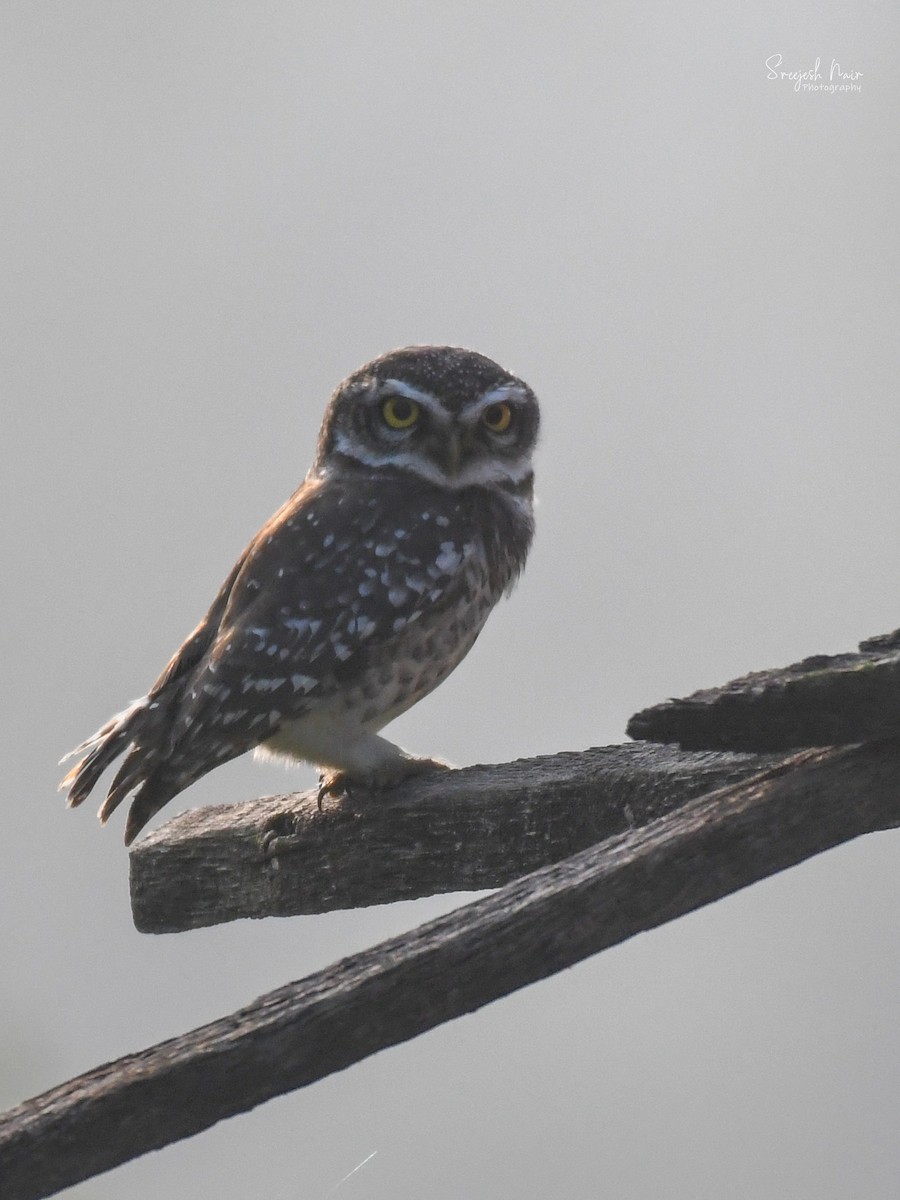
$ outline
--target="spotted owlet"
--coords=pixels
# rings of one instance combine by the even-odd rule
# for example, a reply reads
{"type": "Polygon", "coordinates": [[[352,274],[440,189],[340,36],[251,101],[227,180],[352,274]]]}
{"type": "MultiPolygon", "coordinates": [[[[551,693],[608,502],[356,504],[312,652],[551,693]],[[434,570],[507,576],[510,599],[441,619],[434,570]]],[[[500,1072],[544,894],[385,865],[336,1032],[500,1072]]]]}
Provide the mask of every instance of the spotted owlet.
{"type": "Polygon", "coordinates": [[[379,735],[379,730],[435,688],[467,654],[500,596],[511,589],[524,565],[533,534],[533,453],[539,426],[539,406],[529,386],[480,354],[456,347],[424,346],[394,350],[359,369],[337,388],[325,412],[313,466],[298,490],[258,533],[233,567],[208,612],[148,691],[71,753],[83,756],[62,782],[72,807],[82,803],[112,760],[125,755],[99,814],[103,823],[128,793],[135,792],[126,824],[126,844],[174,796],[215,767],[247,751],[315,764],[322,772],[318,799],[356,784],[367,790],[387,787],[405,777],[446,765],[434,759],[415,757],[379,735]]]}

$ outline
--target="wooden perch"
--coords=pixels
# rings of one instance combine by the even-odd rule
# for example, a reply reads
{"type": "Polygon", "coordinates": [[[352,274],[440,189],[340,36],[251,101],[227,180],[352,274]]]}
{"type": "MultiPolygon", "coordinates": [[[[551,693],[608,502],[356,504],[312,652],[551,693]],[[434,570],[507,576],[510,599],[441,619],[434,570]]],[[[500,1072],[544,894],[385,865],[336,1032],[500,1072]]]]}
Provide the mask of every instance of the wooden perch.
{"type": "Polygon", "coordinates": [[[320,1078],[502,996],[860,834],[900,823],[900,741],[858,747],[807,751],[744,781],[695,798],[675,811],[510,884],[494,894],[266,996],[229,1017],[94,1070],[0,1116],[0,1195],[6,1200],[35,1200],[320,1078]]]}
{"type": "Polygon", "coordinates": [[[635,826],[641,826],[702,793],[742,779],[780,760],[772,756],[688,753],[669,747],[628,744],[444,773],[412,781],[381,798],[330,800],[319,814],[314,793],[273,797],[236,805],[209,807],[183,813],[136,844],[130,855],[132,910],[136,927],[143,932],[172,932],[247,917],[298,915],[391,902],[444,892],[493,888],[635,826]]]}
{"type": "Polygon", "coordinates": [[[840,745],[900,735],[900,630],[862,642],[857,653],[809,658],[786,668],[754,673],[717,688],[697,692],[687,698],[671,700],[642,711],[631,718],[626,731],[633,738],[655,742],[676,743],[684,748],[765,752],[785,751],[804,746],[840,745]]]}

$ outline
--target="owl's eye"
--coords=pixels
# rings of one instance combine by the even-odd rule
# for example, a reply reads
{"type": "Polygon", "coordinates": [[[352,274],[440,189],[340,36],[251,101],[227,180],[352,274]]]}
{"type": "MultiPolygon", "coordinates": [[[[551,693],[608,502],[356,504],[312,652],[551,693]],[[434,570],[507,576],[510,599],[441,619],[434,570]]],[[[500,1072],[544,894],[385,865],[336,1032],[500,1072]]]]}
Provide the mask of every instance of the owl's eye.
{"type": "Polygon", "coordinates": [[[413,400],[400,396],[391,396],[383,403],[381,411],[385,423],[394,430],[403,430],[411,428],[418,419],[420,410],[418,404],[413,400]]]}
{"type": "Polygon", "coordinates": [[[482,419],[486,427],[493,433],[502,433],[508,430],[513,418],[513,411],[510,405],[504,401],[490,406],[484,411],[482,419]]]}

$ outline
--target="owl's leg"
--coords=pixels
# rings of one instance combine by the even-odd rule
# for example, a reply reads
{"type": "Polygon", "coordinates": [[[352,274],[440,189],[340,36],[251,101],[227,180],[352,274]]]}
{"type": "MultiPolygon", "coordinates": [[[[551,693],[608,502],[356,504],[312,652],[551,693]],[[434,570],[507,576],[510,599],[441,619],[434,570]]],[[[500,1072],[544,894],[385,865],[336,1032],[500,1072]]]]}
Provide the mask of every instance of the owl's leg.
{"type": "Polygon", "coordinates": [[[349,770],[337,770],[321,773],[317,795],[317,808],[322,811],[325,797],[331,795],[351,795],[356,785],[367,791],[381,791],[395,786],[407,778],[434,771],[452,769],[451,764],[439,759],[413,756],[383,739],[377,739],[398,752],[398,756],[382,764],[376,769],[360,773],[349,770]]]}
{"type": "Polygon", "coordinates": [[[389,788],[414,775],[449,768],[449,764],[438,759],[417,757],[355,721],[323,713],[307,715],[293,722],[286,723],[260,747],[263,752],[277,757],[298,759],[316,764],[321,770],[317,799],[320,810],[326,796],[345,794],[354,786],[366,791],[379,791],[389,788]]]}

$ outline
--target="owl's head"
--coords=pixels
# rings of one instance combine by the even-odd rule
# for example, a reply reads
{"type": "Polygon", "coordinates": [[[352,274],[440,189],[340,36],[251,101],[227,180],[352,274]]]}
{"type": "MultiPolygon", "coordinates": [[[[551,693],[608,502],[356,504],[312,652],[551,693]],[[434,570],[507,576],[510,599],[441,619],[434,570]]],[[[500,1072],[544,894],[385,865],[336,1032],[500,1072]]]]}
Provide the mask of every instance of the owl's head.
{"type": "Polygon", "coordinates": [[[314,470],[320,473],[348,460],[369,469],[395,468],[443,487],[455,489],[476,486],[494,487],[529,496],[533,482],[532,455],[538,435],[539,407],[531,388],[488,358],[467,349],[445,346],[413,346],[390,352],[360,368],[338,386],[327,409],[320,434],[314,470]]]}

